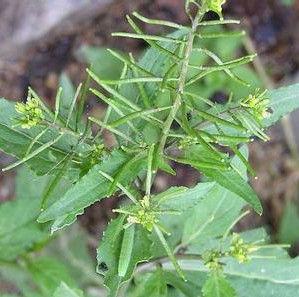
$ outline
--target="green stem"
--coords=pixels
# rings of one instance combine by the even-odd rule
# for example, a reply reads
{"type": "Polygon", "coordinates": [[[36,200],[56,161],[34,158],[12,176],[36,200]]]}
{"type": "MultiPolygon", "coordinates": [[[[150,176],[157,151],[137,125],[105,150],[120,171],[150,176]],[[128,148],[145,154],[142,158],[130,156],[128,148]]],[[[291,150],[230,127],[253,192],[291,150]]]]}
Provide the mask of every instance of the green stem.
{"type": "Polygon", "coordinates": [[[182,102],[182,95],[184,91],[184,88],[187,77],[188,67],[193,47],[193,44],[198,25],[200,21],[204,15],[205,9],[204,7],[200,10],[192,23],[192,29],[189,33],[187,39],[185,52],[180,73],[176,97],[175,97],[173,106],[166,120],[164,127],[162,131],[162,136],[158,148],[158,155],[162,155],[164,150],[167,139],[168,138],[171,126],[180,107],[182,102]]]}

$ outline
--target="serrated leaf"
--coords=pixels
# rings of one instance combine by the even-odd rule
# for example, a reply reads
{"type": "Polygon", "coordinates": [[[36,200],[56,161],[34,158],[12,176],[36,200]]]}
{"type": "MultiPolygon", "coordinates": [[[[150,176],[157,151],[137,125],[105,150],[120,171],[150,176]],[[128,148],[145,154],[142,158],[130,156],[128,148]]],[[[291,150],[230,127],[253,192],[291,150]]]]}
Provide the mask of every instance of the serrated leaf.
{"type": "Polygon", "coordinates": [[[212,273],[208,280],[206,282],[202,289],[203,297],[236,297],[236,293],[234,289],[231,287],[230,283],[226,280],[224,276],[219,273],[215,272],[213,273],[212,273]]]}
{"type": "Polygon", "coordinates": [[[193,188],[179,187],[172,187],[164,192],[157,195],[152,198],[155,204],[159,210],[164,211],[162,210],[184,211],[195,206],[200,203],[205,196],[212,190],[215,185],[215,182],[208,182],[204,183],[200,183],[193,188]]]}
{"type": "MultiPolygon", "coordinates": [[[[96,165],[71,188],[64,196],[43,212],[41,214],[38,219],[39,222],[44,222],[55,219],[57,220],[55,224],[59,226],[59,228],[68,223],[69,224],[73,222],[77,215],[82,214],[85,208],[97,201],[99,201],[106,197],[109,188],[111,184],[111,182],[102,176],[98,171],[103,171],[113,177],[128,159],[130,155],[120,150],[114,150],[111,154],[104,158],[100,164],[96,165]]],[[[131,167],[127,169],[126,175],[121,178],[120,183],[125,184],[132,182],[139,173],[143,166],[142,167],[142,162],[135,162],[131,167]]]]}
{"type": "Polygon", "coordinates": [[[61,283],[57,289],[55,291],[53,297],[83,297],[83,292],[79,290],[69,287],[66,283],[62,282],[61,283]]]}
{"type": "MultiPolygon", "coordinates": [[[[19,126],[14,126],[19,115],[15,110],[14,104],[4,99],[0,99],[0,149],[4,152],[20,159],[24,157],[28,148],[39,133],[46,128],[34,127],[30,129],[24,129],[19,126]]],[[[72,152],[73,148],[76,144],[76,139],[69,134],[65,135],[54,145],[46,149],[27,162],[28,166],[39,175],[52,174],[57,173],[63,164],[63,160],[67,157],[68,154],[72,152]]],[[[33,146],[31,151],[34,151],[42,145],[48,143],[56,138],[60,135],[57,129],[52,128],[47,132],[33,146]]],[[[76,179],[79,174],[79,169],[76,165],[72,163],[67,172],[70,179],[76,179]]]]}
{"type": "Polygon", "coordinates": [[[40,258],[37,260],[26,260],[26,267],[34,281],[41,291],[47,296],[52,296],[56,289],[60,284],[61,282],[65,282],[68,286],[74,287],[75,283],[65,266],[56,260],[52,258],[40,258]]]}
{"type": "Polygon", "coordinates": [[[111,221],[105,231],[101,242],[97,251],[98,269],[97,267],[98,272],[104,275],[104,284],[110,289],[109,297],[113,297],[117,295],[118,290],[122,283],[130,279],[134,270],[136,265],[140,262],[147,261],[151,256],[150,252],[152,243],[149,237],[149,233],[144,228],[139,225],[135,226],[134,243],[126,274],[124,277],[119,276],[118,271],[120,252],[121,254],[122,241],[124,232],[125,216],[121,215],[116,219],[111,221]]]}

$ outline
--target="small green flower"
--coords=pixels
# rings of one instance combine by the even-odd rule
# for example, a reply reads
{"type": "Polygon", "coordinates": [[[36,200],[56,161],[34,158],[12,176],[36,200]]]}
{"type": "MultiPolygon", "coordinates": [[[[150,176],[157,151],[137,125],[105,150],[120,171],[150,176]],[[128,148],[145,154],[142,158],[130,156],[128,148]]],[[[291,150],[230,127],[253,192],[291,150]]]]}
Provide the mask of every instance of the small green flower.
{"type": "Polygon", "coordinates": [[[270,100],[269,99],[265,97],[267,90],[263,91],[265,92],[260,92],[260,90],[256,89],[255,93],[247,98],[241,102],[241,105],[249,109],[253,115],[257,120],[261,120],[270,117],[271,113],[269,107],[270,100]]]}
{"type": "Polygon", "coordinates": [[[29,129],[32,127],[34,127],[41,122],[44,118],[43,112],[39,106],[39,102],[35,99],[33,98],[29,98],[26,103],[18,103],[15,105],[15,109],[18,113],[22,115],[18,120],[22,127],[22,128],[29,129]]]}
{"type": "Polygon", "coordinates": [[[96,144],[90,155],[90,165],[92,165],[92,166],[98,163],[99,159],[102,157],[105,152],[105,148],[104,144],[98,144],[97,146],[96,144]]]}
{"type": "Polygon", "coordinates": [[[238,235],[239,234],[233,233],[229,254],[234,258],[240,263],[246,263],[250,261],[251,259],[250,254],[252,250],[251,247],[251,245],[244,243],[244,240],[238,235]]]}
{"type": "Polygon", "coordinates": [[[143,200],[141,202],[141,207],[134,215],[130,215],[128,218],[128,223],[140,224],[146,229],[150,232],[151,232],[155,224],[158,223],[158,219],[155,212],[151,211],[149,208],[149,199],[146,195],[143,200]]]}
{"type": "Polygon", "coordinates": [[[180,140],[178,148],[181,149],[182,149],[186,148],[194,144],[197,144],[198,142],[197,138],[190,137],[186,136],[188,137],[183,138],[180,140]]]}
{"type": "Polygon", "coordinates": [[[211,271],[220,271],[223,269],[223,265],[220,261],[221,255],[219,251],[213,250],[212,251],[208,251],[203,254],[202,259],[203,257],[205,267],[211,271]]]}

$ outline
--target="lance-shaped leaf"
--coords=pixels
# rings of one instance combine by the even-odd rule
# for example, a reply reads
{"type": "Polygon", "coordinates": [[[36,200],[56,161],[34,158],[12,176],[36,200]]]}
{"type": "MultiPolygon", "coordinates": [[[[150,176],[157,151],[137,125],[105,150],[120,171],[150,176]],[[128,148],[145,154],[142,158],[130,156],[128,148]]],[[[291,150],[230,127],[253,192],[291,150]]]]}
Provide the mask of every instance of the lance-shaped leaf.
{"type": "Polygon", "coordinates": [[[233,170],[222,171],[218,170],[213,170],[202,168],[201,171],[203,174],[213,179],[220,185],[241,197],[250,205],[251,205],[256,212],[261,215],[263,210],[261,203],[258,197],[247,181],[242,178],[238,173],[233,170]]]}
{"type": "MultiPolygon", "coordinates": [[[[119,266],[120,256],[123,252],[123,249],[127,249],[128,245],[124,246],[123,240],[124,236],[124,225],[126,222],[126,218],[124,215],[120,215],[117,219],[111,221],[105,231],[101,242],[97,251],[98,266],[97,271],[103,275],[104,275],[104,284],[110,289],[109,297],[115,297],[122,283],[130,279],[134,270],[136,265],[141,262],[146,261],[151,257],[151,246],[152,242],[149,238],[149,233],[140,225],[135,226],[132,251],[130,254],[129,264],[126,264],[127,268],[124,276],[119,276],[119,266]]],[[[130,240],[130,246],[132,243],[130,240]]]]}
{"type": "MultiPolygon", "coordinates": [[[[131,156],[120,150],[114,150],[111,154],[104,158],[100,164],[96,165],[84,176],[61,198],[43,212],[41,214],[38,219],[39,222],[44,222],[56,219],[64,221],[72,222],[77,215],[82,214],[85,208],[97,201],[99,201],[107,196],[108,190],[112,182],[102,176],[100,172],[104,172],[113,177],[129,158],[131,156]]],[[[126,174],[120,178],[119,182],[125,185],[133,181],[143,168],[143,159],[139,162],[134,162],[130,168],[127,168],[126,174]]],[[[61,228],[61,222],[59,224],[61,228]]]]}
{"type": "MultiPolygon", "coordinates": [[[[244,178],[238,173],[234,170],[220,170],[216,168],[212,169],[203,167],[199,167],[192,165],[199,170],[206,176],[217,182],[218,184],[239,196],[252,206],[258,214],[262,214],[262,206],[258,197],[254,191],[244,178]]],[[[203,156],[210,157],[207,155],[203,155],[204,151],[198,146],[197,148],[193,146],[192,148],[185,152],[187,156],[194,159],[198,158],[202,158],[203,156]]]]}
{"type": "Polygon", "coordinates": [[[213,272],[204,285],[202,289],[203,297],[236,297],[236,293],[235,291],[230,284],[221,273],[217,272],[213,272]]]}
{"type": "Polygon", "coordinates": [[[207,182],[205,183],[200,183],[195,187],[190,189],[185,187],[173,187],[164,192],[157,195],[152,198],[153,203],[159,210],[164,211],[162,210],[169,211],[184,211],[193,207],[200,203],[213,188],[214,188],[215,184],[214,182],[207,182]]]}

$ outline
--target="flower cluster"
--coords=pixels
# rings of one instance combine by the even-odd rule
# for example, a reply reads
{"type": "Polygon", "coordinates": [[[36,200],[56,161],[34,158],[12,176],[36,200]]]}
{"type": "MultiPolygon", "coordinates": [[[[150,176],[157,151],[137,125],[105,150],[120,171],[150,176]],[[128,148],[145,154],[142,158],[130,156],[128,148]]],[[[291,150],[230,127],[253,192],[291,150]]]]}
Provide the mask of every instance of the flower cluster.
{"type": "Polygon", "coordinates": [[[183,149],[188,147],[190,146],[198,143],[198,139],[195,137],[190,137],[186,136],[188,137],[183,138],[179,141],[179,145],[178,147],[179,149],[183,149]]]}
{"type": "Polygon", "coordinates": [[[233,233],[229,254],[234,258],[240,263],[246,263],[250,261],[251,260],[250,255],[251,249],[251,245],[244,243],[244,241],[237,233],[233,233]]]}
{"type": "Polygon", "coordinates": [[[39,106],[39,102],[35,99],[33,98],[29,98],[26,103],[18,103],[15,105],[15,109],[18,113],[22,115],[18,120],[22,127],[22,128],[29,129],[32,127],[34,127],[41,122],[44,118],[43,112],[39,106]]]}
{"type": "Polygon", "coordinates": [[[90,165],[92,165],[92,166],[98,163],[99,160],[103,155],[105,151],[105,147],[104,144],[99,144],[95,146],[90,155],[90,165]]]}
{"type": "Polygon", "coordinates": [[[222,262],[221,264],[220,259],[222,255],[219,251],[214,250],[212,251],[207,251],[207,252],[203,254],[203,258],[205,267],[211,271],[221,271],[223,267],[222,262]]]}
{"type": "Polygon", "coordinates": [[[265,118],[268,118],[271,114],[269,109],[269,105],[270,101],[269,99],[265,97],[267,90],[263,91],[265,92],[261,92],[258,88],[253,95],[249,95],[249,97],[242,101],[241,105],[249,109],[253,115],[257,120],[261,120],[265,118]]]}
{"type": "Polygon", "coordinates": [[[139,224],[140,224],[146,229],[150,232],[151,232],[155,224],[158,223],[158,219],[155,212],[151,211],[149,207],[149,199],[146,195],[143,200],[141,202],[141,207],[134,215],[130,215],[128,218],[128,223],[139,224]]]}

